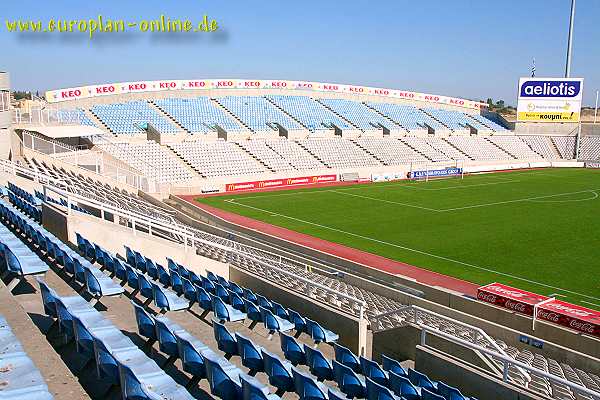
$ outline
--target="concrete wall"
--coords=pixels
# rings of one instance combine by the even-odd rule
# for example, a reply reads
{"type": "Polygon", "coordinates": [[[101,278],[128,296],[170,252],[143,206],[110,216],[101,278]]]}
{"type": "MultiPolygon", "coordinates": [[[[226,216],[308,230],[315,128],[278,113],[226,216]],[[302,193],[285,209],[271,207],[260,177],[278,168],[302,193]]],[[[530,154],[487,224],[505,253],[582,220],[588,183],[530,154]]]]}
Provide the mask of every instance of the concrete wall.
{"type": "Polygon", "coordinates": [[[312,299],[278,285],[271,281],[267,281],[231,265],[229,275],[231,280],[242,286],[246,287],[298,312],[304,316],[319,322],[327,329],[332,330],[340,336],[339,343],[347,347],[357,354],[370,357],[370,339],[367,330],[367,321],[343,314],[321,302],[317,302],[312,299]]]}
{"type": "Polygon", "coordinates": [[[514,134],[532,134],[537,135],[541,134],[546,135],[572,135],[576,134],[578,127],[578,123],[549,123],[515,122],[514,134]]]}
{"type": "Polygon", "coordinates": [[[474,367],[468,366],[454,360],[450,357],[422,346],[418,346],[415,362],[415,368],[420,371],[428,375],[431,379],[438,380],[442,380],[443,382],[459,389],[463,395],[475,397],[481,399],[524,400],[541,400],[545,398],[510,385],[481,371],[474,367]]]}

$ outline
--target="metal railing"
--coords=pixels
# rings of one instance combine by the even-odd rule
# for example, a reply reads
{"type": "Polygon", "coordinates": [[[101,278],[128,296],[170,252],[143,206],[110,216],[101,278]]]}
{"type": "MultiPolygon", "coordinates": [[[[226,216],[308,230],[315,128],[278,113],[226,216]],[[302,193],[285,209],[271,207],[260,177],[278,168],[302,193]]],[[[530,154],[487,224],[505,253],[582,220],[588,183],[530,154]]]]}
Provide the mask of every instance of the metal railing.
{"type": "MultiPolygon", "coordinates": [[[[455,327],[457,326],[461,328],[465,334],[464,336],[471,339],[470,343],[476,345],[481,339],[485,342],[498,353],[506,357],[511,358],[498,344],[495,340],[488,335],[484,330],[478,327],[461,322],[457,320],[414,305],[407,305],[398,309],[378,315],[371,319],[371,329],[375,332],[384,330],[382,320],[386,318],[392,318],[396,315],[396,322],[403,323],[410,322],[422,328],[438,329],[430,324],[429,326],[428,318],[432,319],[439,323],[443,321],[455,327]],[[412,318],[407,318],[406,314],[412,314],[412,318]]],[[[532,379],[525,370],[520,371],[528,383],[532,379]]]]}
{"type": "MultiPolygon", "coordinates": [[[[250,248],[250,246],[244,245],[245,247],[227,246],[216,242],[200,238],[198,235],[207,235],[206,233],[180,224],[163,222],[148,216],[117,208],[106,204],[102,202],[46,185],[44,185],[44,196],[48,191],[63,197],[67,204],[67,213],[70,214],[77,211],[72,210],[71,205],[75,204],[88,206],[99,210],[102,218],[108,213],[126,220],[131,224],[132,234],[137,235],[144,232],[137,228],[145,229],[148,235],[158,232],[166,232],[180,239],[180,243],[186,252],[191,248],[195,248],[199,245],[207,245],[226,252],[226,254],[235,254],[248,259],[262,266],[294,279],[306,285],[308,290],[302,294],[310,293],[315,289],[319,289],[332,296],[346,299],[350,304],[354,305],[353,309],[358,309],[358,315],[360,319],[364,318],[366,305],[364,301],[297,275],[291,272],[273,265],[273,260],[266,260],[255,254],[244,251],[244,247],[250,248]]],[[[346,314],[346,310],[334,304],[329,304],[346,314]]],[[[259,252],[264,252],[263,250],[253,249],[259,252]]]]}
{"type": "Polygon", "coordinates": [[[562,385],[567,386],[576,393],[587,395],[596,400],[600,400],[600,393],[583,386],[524,363],[516,360],[510,356],[496,352],[490,349],[470,342],[428,326],[421,325],[421,335],[420,344],[426,347],[426,339],[428,334],[440,337],[448,341],[482,353],[501,362],[503,366],[503,381],[509,383],[509,369],[511,365],[518,369],[526,371],[537,376],[539,376],[562,385]]]}

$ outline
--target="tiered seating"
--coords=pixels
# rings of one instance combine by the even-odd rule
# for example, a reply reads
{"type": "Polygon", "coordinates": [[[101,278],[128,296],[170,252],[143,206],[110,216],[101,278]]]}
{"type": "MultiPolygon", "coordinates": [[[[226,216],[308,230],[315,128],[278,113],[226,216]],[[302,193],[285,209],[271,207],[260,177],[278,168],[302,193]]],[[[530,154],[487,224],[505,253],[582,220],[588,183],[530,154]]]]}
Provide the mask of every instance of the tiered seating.
{"type": "Polygon", "coordinates": [[[2,345],[2,350],[0,356],[0,378],[2,383],[2,387],[0,391],[0,398],[15,400],[51,400],[54,398],[50,393],[42,375],[30,358],[25,352],[21,344],[4,317],[0,315],[0,342],[2,345]]]}
{"type": "Polygon", "coordinates": [[[147,124],[151,124],[158,131],[166,134],[180,132],[179,128],[162,116],[145,101],[133,101],[125,103],[98,104],[91,107],[91,111],[108,127],[110,131],[117,135],[140,134],[145,133],[144,129],[147,124]]]}
{"type": "Polygon", "coordinates": [[[8,191],[8,195],[10,203],[14,205],[15,207],[19,209],[32,218],[37,222],[41,222],[41,211],[34,205],[29,203],[28,201],[24,200],[16,195],[12,191],[8,191]]]}
{"type": "Polygon", "coordinates": [[[544,159],[552,160],[560,158],[560,155],[553,149],[554,145],[552,142],[550,137],[546,136],[533,136],[525,135],[519,137],[532,148],[537,154],[541,155],[544,159]]]}
{"type": "Polygon", "coordinates": [[[559,152],[562,158],[571,160],[575,158],[575,153],[576,137],[572,136],[553,136],[551,138],[559,152]]]}
{"type": "Polygon", "coordinates": [[[147,177],[161,183],[166,182],[178,182],[188,180],[194,178],[194,175],[183,166],[171,152],[154,141],[146,141],[141,143],[133,143],[103,144],[98,146],[103,150],[126,163],[139,170],[147,177]]]}
{"type": "Polygon", "coordinates": [[[582,137],[581,142],[580,154],[580,158],[584,160],[600,160],[600,136],[589,135],[582,137]]]}
{"type": "Polygon", "coordinates": [[[283,139],[278,140],[266,141],[265,144],[287,161],[296,169],[301,171],[306,170],[319,169],[326,168],[326,166],[300,146],[296,142],[283,139]]]}
{"type": "Polygon", "coordinates": [[[298,140],[298,143],[331,168],[354,168],[378,166],[382,164],[349,140],[341,138],[331,138],[329,139],[310,139],[298,140]]]}
{"type": "Polygon", "coordinates": [[[465,136],[451,136],[446,139],[449,143],[458,148],[464,153],[474,160],[499,160],[514,159],[510,155],[489,142],[484,137],[474,136],[469,137],[465,136]]]}
{"type": "Polygon", "coordinates": [[[225,96],[227,97],[217,98],[218,102],[239,118],[242,122],[255,132],[276,130],[276,123],[288,130],[297,130],[302,129],[302,126],[278,108],[264,97],[254,96],[225,96]]]}
{"type": "Polygon", "coordinates": [[[66,339],[75,341],[79,353],[86,358],[95,362],[99,378],[103,378],[112,384],[120,386],[123,398],[150,399],[194,399],[184,388],[178,384],[111,322],[79,296],[61,297],[43,281],[39,280],[44,310],[47,316],[57,319],[62,332],[66,339]]]}
{"type": "Polygon", "coordinates": [[[516,136],[510,136],[491,136],[487,139],[505,150],[512,155],[519,159],[534,159],[541,157],[531,149],[520,137],[516,136]]]}
{"type": "Polygon", "coordinates": [[[14,230],[29,241],[43,253],[45,257],[54,261],[58,268],[62,267],[63,272],[71,277],[71,281],[81,283],[80,292],[87,292],[97,303],[104,296],[117,296],[123,293],[123,289],[106,276],[96,267],[75,252],[40,225],[0,199],[0,214],[4,225],[0,227],[11,240],[3,241],[8,270],[22,279],[27,275],[39,275],[45,273],[50,268],[38,256],[14,235],[10,237],[11,232],[7,231],[7,227],[12,225],[14,230]],[[16,251],[10,246],[16,246],[16,251]]]}
{"type": "Polygon", "coordinates": [[[487,131],[489,128],[477,121],[460,112],[431,108],[427,108],[423,110],[438,120],[448,127],[453,130],[461,130],[468,129],[467,123],[468,124],[479,130],[487,131]]]}
{"type": "Polygon", "coordinates": [[[376,103],[368,102],[367,105],[409,130],[416,130],[423,129],[426,124],[434,129],[447,129],[446,127],[435,120],[421,110],[413,106],[387,103],[376,103]]]}
{"type": "Polygon", "coordinates": [[[364,131],[378,129],[383,126],[391,130],[397,130],[399,127],[391,121],[359,102],[342,99],[319,99],[318,101],[328,107],[336,113],[342,116],[349,121],[355,126],[364,131]]]}
{"type": "Polygon", "coordinates": [[[267,96],[268,99],[272,101],[278,106],[284,110],[312,132],[332,129],[333,125],[343,130],[353,128],[351,125],[311,98],[304,96],[267,96]]]}
{"type": "Polygon", "coordinates": [[[507,132],[508,130],[490,119],[486,118],[479,114],[469,114],[470,117],[476,120],[482,124],[492,129],[493,131],[498,132],[507,132]]]}
{"type": "Polygon", "coordinates": [[[155,100],[154,103],[163,111],[170,116],[191,133],[206,133],[216,131],[215,124],[228,132],[242,131],[244,128],[219,107],[214,104],[209,98],[205,97],[189,98],[170,98],[155,100]]]}
{"type": "Polygon", "coordinates": [[[427,158],[417,152],[399,140],[395,138],[386,137],[382,138],[377,138],[361,137],[354,140],[358,145],[379,159],[382,160],[385,165],[394,165],[409,164],[415,161],[427,161],[427,158]]]}
{"type": "Polygon", "coordinates": [[[446,161],[451,160],[451,157],[450,157],[431,145],[429,138],[407,136],[400,139],[402,142],[413,148],[433,162],[446,161]]]}
{"type": "Polygon", "coordinates": [[[442,138],[436,137],[427,137],[426,140],[429,145],[438,150],[444,154],[448,157],[454,160],[462,160],[469,159],[469,157],[460,151],[442,138]]]}
{"type": "Polygon", "coordinates": [[[227,176],[235,176],[267,172],[266,168],[242,150],[235,143],[219,140],[210,142],[200,141],[183,142],[171,145],[172,150],[186,161],[197,171],[204,177],[227,176]]]}
{"type": "Polygon", "coordinates": [[[91,126],[96,127],[96,124],[86,115],[84,110],[80,108],[73,109],[61,109],[56,111],[56,117],[59,122],[67,124],[79,124],[87,126],[91,126]]]}
{"type": "Polygon", "coordinates": [[[267,145],[266,141],[260,140],[249,140],[237,143],[248,152],[258,159],[270,169],[275,172],[295,171],[295,169],[289,162],[267,145]]]}

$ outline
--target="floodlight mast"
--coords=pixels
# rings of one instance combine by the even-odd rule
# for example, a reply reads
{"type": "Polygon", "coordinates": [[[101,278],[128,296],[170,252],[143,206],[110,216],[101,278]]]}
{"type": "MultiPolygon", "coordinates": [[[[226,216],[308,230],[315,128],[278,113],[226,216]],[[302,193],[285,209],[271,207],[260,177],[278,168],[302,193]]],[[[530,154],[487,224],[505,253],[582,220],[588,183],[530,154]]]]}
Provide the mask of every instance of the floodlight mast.
{"type": "Polygon", "coordinates": [[[576,0],[571,0],[571,6],[570,19],[568,35],[568,41],[567,52],[565,72],[565,78],[569,78],[570,76],[572,51],[573,31],[574,20],[575,14],[575,10],[576,0]]]}

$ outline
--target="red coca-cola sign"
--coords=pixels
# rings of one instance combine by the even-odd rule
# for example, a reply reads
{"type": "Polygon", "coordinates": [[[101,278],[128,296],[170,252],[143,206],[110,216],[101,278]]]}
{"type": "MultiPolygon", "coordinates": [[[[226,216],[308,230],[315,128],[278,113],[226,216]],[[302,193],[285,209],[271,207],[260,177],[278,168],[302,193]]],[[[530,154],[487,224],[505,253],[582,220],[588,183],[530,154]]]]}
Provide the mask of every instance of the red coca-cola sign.
{"type": "Polygon", "coordinates": [[[533,316],[534,305],[548,299],[548,297],[540,295],[514,288],[498,283],[493,283],[488,285],[478,288],[478,299],[522,314],[533,316]]]}
{"type": "Polygon", "coordinates": [[[537,310],[537,318],[559,324],[568,328],[576,330],[580,332],[600,337],[600,312],[583,307],[558,300],[554,300],[540,306],[537,310]]]}

